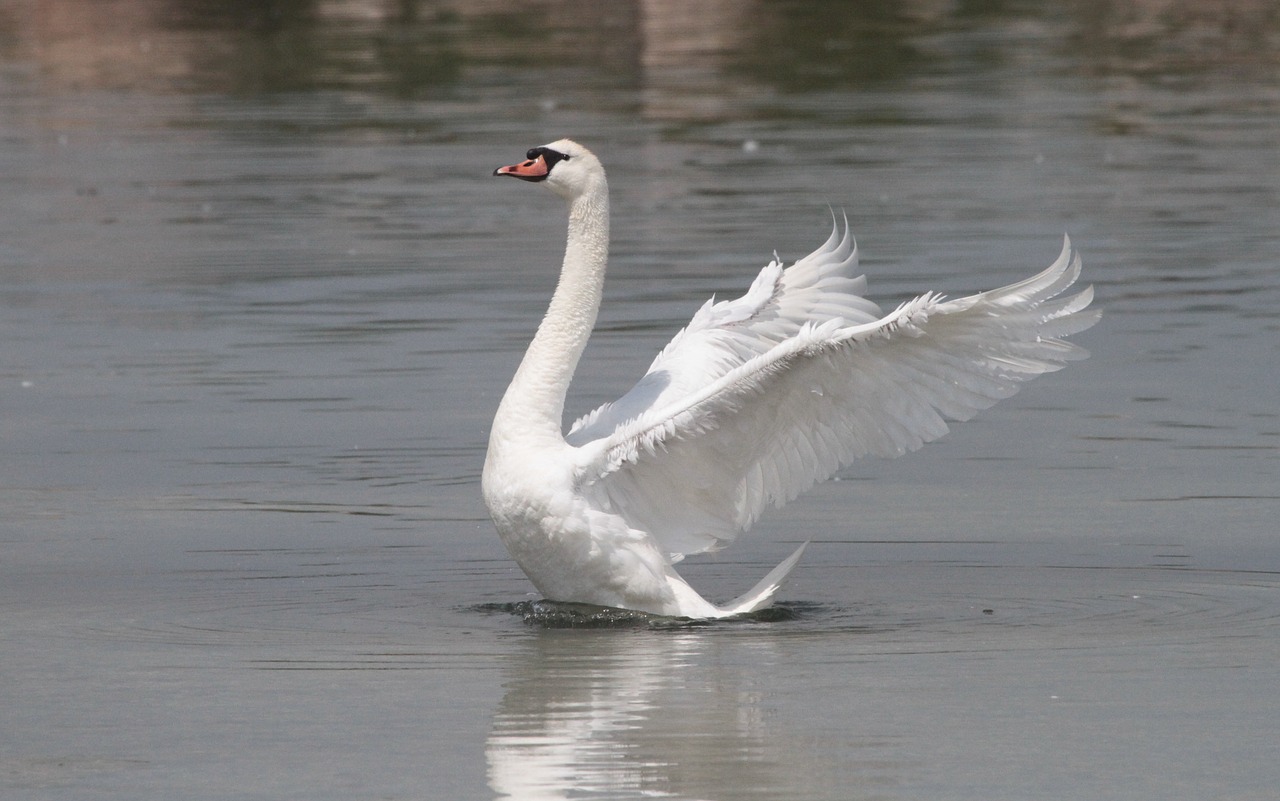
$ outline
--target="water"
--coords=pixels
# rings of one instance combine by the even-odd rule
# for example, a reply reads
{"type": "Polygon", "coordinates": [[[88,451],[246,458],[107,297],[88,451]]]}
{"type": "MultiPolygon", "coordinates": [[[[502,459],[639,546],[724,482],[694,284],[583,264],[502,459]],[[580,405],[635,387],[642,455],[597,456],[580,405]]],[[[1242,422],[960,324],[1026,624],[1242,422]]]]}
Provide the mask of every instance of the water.
{"type": "Polygon", "coordinates": [[[1280,776],[1271,753],[1280,728],[1280,618],[1276,233],[1280,228],[1280,32],[1265,3],[1159,14],[1120,4],[870,7],[853,4],[681,4],[57,3],[0,2],[0,432],[0,789],[5,798],[838,799],[1272,798],[1280,776]],[[826,237],[829,204],[850,216],[876,298],[888,305],[927,288],[958,294],[1012,281],[1050,262],[1066,230],[1080,248],[1106,318],[1078,339],[1094,353],[902,461],[856,463],[722,553],[681,568],[709,598],[734,597],[806,538],[814,541],[775,616],[697,626],[633,620],[612,628],[553,628],[524,622],[531,587],[502,551],[478,496],[487,423],[550,292],[563,236],[560,202],[534,187],[487,178],[492,168],[565,133],[589,143],[611,169],[615,243],[605,308],[569,405],[578,414],[621,392],[708,295],[739,293],[773,250],[795,259],[826,237]]]}

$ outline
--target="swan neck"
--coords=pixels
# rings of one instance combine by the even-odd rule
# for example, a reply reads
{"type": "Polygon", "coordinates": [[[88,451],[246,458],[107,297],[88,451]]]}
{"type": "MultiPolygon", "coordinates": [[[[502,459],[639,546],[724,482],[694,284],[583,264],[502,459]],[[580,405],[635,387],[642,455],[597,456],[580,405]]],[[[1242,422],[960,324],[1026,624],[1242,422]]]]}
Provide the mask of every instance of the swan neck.
{"type": "Polygon", "coordinates": [[[568,389],[597,317],[607,263],[609,232],[609,214],[607,188],[602,177],[596,190],[579,196],[570,202],[566,249],[559,280],[548,309],[501,404],[493,431],[509,438],[551,438],[563,443],[563,410],[568,389]]]}

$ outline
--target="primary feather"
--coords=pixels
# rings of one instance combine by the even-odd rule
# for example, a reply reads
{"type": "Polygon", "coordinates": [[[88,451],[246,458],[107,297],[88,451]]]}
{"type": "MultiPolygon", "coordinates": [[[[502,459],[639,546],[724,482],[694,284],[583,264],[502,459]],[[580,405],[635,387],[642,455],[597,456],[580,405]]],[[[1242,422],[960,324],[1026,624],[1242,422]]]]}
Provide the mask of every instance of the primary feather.
{"type": "MultiPolygon", "coordinates": [[[[584,491],[621,512],[638,527],[652,533],[674,557],[726,546],[769,506],[780,506],[855,459],[866,455],[898,456],[947,433],[947,420],[964,420],[1017,390],[1020,383],[1088,355],[1083,349],[1058,338],[1091,326],[1097,314],[1077,314],[1091,301],[1091,290],[1055,299],[1078,275],[1081,263],[1066,241],[1058,261],[1035,278],[996,291],[948,302],[928,293],[875,320],[825,314],[826,308],[851,309],[865,315],[869,302],[858,296],[835,291],[781,339],[768,336],[778,323],[741,321],[719,336],[710,328],[680,333],[632,392],[587,417],[590,422],[571,431],[568,442],[579,446],[584,491]],[[640,408],[645,386],[667,382],[681,391],[665,391],[640,408]],[[705,384],[677,378],[684,371],[701,371],[705,384]]],[[[802,267],[826,255],[825,246],[795,266],[802,267]]],[[[772,305],[786,308],[786,291],[772,305]]]]}

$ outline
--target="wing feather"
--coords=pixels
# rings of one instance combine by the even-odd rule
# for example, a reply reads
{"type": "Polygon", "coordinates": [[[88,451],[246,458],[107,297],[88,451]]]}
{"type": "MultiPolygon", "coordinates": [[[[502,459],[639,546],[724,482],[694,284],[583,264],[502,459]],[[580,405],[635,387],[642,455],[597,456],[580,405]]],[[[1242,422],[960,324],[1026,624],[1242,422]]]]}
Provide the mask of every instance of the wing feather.
{"type": "Polygon", "coordinates": [[[760,272],[745,295],[734,300],[706,302],[682,331],[659,353],[640,382],[620,398],[602,406],[573,423],[565,439],[574,446],[608,436],[620,426],[650,410],[687,398],[750,360],[760,356],[814,322],[840,318],[848,324],[871,323],[883,315],[877,305],[861,296],[866,286],[864,277],[852,275],[859,265],[857,249],[845,218],[842,234],[833,217],[832,232],[823,245],[785,270],[776,256],[760,272]]]}
{"type": "Polygon", "coordinates": [[[863,284],[844,275],[857,255],[846,232],[788,270],[756,281],[746,299],[705,307],[654,363],[649,374],[625,398],[585,419],[569,437],[578,450],[580,491],[657,537],[674,557],[722,547],[755,522],[767,507],[782,505],[860,456],[898,456],[946,434],[949,420],[964,420],[1017,391],[1021,383],[1088,354],[1082,349],[1059,338],[1091,327],[1099,314],[1085,311],[1093,297],[1090,289],[1058,298],[1077,279],[1081,265],[1066,239],[1060,259],[1041,274],[997,290],[951,301],[929,293],[869,321],[871,302],[841,296],[842,289],[863,284]],[[690,356],[718,348],[723,358],[693,386],[690,356]],[[826,295],[820,285],[825,281],[838,288],[826,295]],[[815,316],[834,310],[851,315],[815,316]]]}

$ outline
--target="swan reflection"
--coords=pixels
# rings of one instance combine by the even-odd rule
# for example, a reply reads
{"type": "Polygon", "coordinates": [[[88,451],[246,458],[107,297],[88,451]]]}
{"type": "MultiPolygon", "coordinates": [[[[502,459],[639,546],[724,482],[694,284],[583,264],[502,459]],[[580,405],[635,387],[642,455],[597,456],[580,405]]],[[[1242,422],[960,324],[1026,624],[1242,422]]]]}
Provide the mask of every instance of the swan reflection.
{"type": "Polygon", "coordinates": [[[498,798],[517,798],[521,800],[667,798],[749,797],[779,784],[773,775],[779,766],[764,754],[767,732],[760,693],[753,691],[740,665],[722,665],[723,649],[703,632],[541,630],[514,660],[486,747],[489,781],[498,798]]]}

